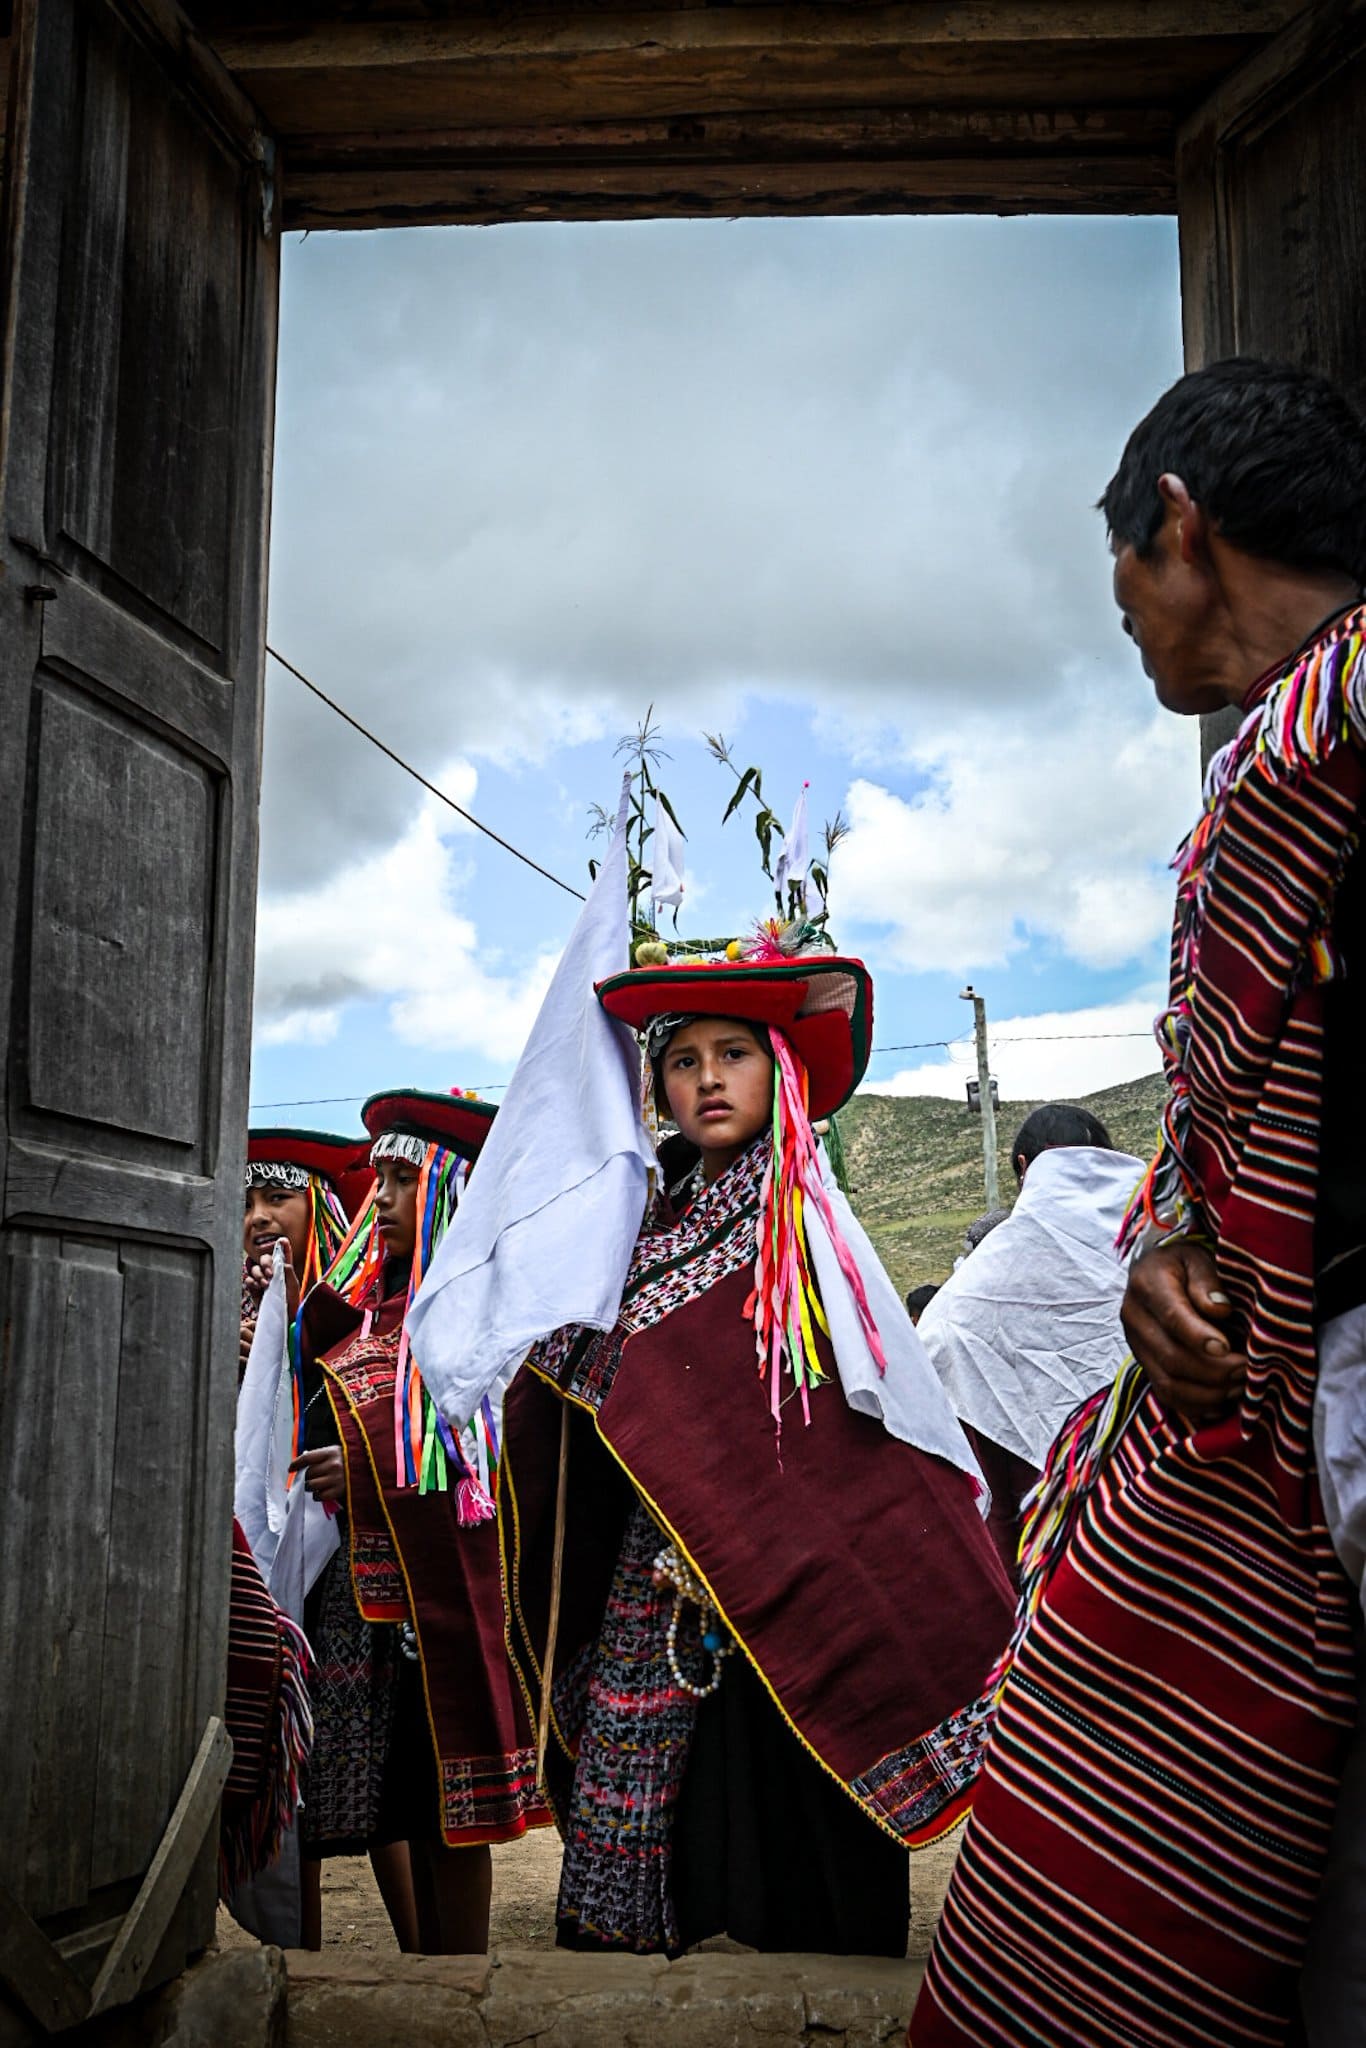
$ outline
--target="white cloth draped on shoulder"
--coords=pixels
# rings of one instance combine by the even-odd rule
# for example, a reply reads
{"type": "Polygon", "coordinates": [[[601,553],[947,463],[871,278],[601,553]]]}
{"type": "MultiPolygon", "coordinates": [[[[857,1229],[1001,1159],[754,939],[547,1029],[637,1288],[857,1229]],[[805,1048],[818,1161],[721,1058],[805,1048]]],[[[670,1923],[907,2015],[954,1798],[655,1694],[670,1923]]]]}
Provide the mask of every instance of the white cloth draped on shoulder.
{"type": "Polygon", "coordinates": [[[532,1344],[567,1323],[609,1330],[616,1320],[626,1273],[646,1204],[655,1156],[638,1108],[640,1061],[631,1031],[605,1014],[594,995],[594,982],[624,967],[629,943],[624,787],[612,843],[556,971],[467,1188],[409,1311],[411,1347],[426,1385],[451,1426],[464,1426],[487,1397],[497,1402],[532,1344]]]}
{"type": "Polygon", "coordinates": [[[838,1186],[822,1146],[822,1174],[838,1228],[858,1268],[885,1357],[885,1372],[880,1370],[865,1337],[849,1287],[815,1202],[804,1207],[808,1244],[844,1395],[851,1409],[881,1421],[890,1434],[967,1472],[981,1487],[977,1502],[984,1517],[990,1512],[990,1494],[949,1399],[920,1338],[874,1248],[838,1186]]]}
{"type": "Polygon", "coordinates": [[[1143,1170],[1143,1162],[1125,1153],[1090,1147],[1060,1147],[1041,1152],[1029,1166],[1015,1209],[956,1269],[924,1311],[917,1329],[958,1418],[1003,1448],[1040,1469],[1060,1426],[1080,1401],[1113,1381],[1129,1350],[1118,1316],[1127,1273],[1113,1245],[1126,1207],[1143,1170]]]}
{"type": "Polygon", "coordinates": [[[284,1271],[277,1267],[262,1299],[246,1371],[238,1396],[235,1454],[234,1512],[273,1599],[300,1626],[306,1597],[340,1543],[334,1519],[307,1491],[301,1480],[290,1486],[287,1472],[293,1455],[293,1413],[284,1271]]]}

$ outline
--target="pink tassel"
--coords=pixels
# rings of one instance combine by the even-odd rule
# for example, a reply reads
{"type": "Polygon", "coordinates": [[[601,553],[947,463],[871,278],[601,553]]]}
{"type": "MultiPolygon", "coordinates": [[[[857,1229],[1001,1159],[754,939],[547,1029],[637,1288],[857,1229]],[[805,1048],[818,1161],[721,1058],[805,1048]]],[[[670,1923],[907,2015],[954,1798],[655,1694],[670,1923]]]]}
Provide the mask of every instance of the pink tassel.
{"type": "Polygon", "coordinates": [[[476,1477],[468,1476],[458,1482],[456,1489],[457,1522],[460,1527],[471,1527],[492,1520],[496,1513],[494,1504],[485,1488],[476,1477]]]}

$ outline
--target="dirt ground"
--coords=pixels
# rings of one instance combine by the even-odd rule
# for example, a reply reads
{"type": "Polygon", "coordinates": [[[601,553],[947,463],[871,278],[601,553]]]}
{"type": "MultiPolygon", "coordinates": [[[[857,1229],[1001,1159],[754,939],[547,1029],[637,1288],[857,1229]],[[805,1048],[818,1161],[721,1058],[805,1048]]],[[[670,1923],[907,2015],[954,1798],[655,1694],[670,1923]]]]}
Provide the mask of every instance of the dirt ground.
{"type": "MultiPolygon", "coordinates": [[[[493,1848],[494,1876],[490,1947],[554,1948],[554,1914],[561,1854],[559,1838],[553,1829],[543,1829],[514,1844],[493,1848]]],[[[324,1949],[379,1954],[397,1954],[395,1943],[367,1858],[337,1858],[324,1863],[323,1888],[324,1949]]],[[[960,1837],[960,1832],[911,1858],[912,1927],[908,1953],[917,1959],[928,1955],[960,1837]]],[[[220,1947],[249,1945],[251,1940],[220,1907],[217,1919],[220,1947]]],[[[720,1940],[703,1945],[711,1948],[735,1946],[720,1940]]]]}

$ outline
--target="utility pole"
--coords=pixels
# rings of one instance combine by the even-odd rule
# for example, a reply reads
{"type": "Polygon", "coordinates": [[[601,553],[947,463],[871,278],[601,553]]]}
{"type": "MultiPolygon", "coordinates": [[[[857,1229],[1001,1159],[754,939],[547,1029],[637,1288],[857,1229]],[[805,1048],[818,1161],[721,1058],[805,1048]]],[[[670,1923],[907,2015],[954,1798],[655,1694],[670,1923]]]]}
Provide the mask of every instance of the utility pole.
{"type": "Polygon", "coordinates": [[[980,1112],[981,1116],[987,1210],[1000,1207],[995,1116],[990,1075],[985,1001],[969,984],[960,992],[961,998],[973,1004],[974,1012],[980,1112]]]}

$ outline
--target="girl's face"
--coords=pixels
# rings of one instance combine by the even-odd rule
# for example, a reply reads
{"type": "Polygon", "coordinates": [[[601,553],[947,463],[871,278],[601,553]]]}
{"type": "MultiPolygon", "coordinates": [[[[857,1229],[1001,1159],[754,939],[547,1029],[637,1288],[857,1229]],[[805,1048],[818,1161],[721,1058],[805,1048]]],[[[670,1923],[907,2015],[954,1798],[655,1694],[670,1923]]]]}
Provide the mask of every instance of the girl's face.
{"type": "Polygon", "coordinates": [[[704,1177],[713,1181],[767,1125],[772,1115],[773,1057],[748,1024],[736,1019],[703,1016],[678,1030],[663,1053],[660,1072],[669,1110],[683,1135],[702,1150],[704,1177]]]}
{"type": "Polygon", "coordinates": [[[420,1174],[417,1166],[403,1159],[390,1158],[376,1164],[376,1208],[379,1232],[387,1257],[409,1264],[412,1260],[416,1238],[416,1198],[420,1174]]]}
{"type": "Polygon", "coordinates": [[[259,1261],[281,1237],[288,1239],[295,1273],[304,1271],[310,1221],[309,1191],[266,1186],[245,1190],[243,1248],[247,1260],[259,1261]]]}

